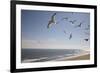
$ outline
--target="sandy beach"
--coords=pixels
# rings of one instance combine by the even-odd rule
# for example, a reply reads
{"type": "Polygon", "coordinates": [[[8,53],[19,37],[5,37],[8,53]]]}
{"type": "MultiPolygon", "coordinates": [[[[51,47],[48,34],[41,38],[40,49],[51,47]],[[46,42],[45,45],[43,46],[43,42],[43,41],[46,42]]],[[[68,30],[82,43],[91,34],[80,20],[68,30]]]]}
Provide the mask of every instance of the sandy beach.
{"type": "Polygon", "coordinates": [[[87,55],[82,55],[71,58],[67,59],[64,60],[89,60],[90,58],[90,54],[85,54],[87,55]]]}
{"type": "Polygon", "coordinates": [[[63,61],[76,60],[89,60],[90,58],[90,53],[84,53],[82,54],[69,57],[62,58],[55,61],[63,61]]]}

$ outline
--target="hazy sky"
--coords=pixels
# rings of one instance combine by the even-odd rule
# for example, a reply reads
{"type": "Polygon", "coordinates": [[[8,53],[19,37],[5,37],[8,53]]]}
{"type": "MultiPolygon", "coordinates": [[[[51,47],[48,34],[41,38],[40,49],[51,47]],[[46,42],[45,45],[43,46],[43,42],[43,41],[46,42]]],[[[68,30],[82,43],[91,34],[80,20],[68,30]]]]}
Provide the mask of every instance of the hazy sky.
{"type": "Polygon", "coordinates": [[[85,42],[87,41],[83,40],[90,37],[90,36],[85,34],[85,32],[88,33],[91,31],[87,30],[83,30],[88,27],[89,24],[90,26],[90,14],[88,13],[78,13],[74,12],[76,13],[68,12],[56,12],[57,14],[55,17],[57,22],[59,22],[58,24],[54,25],[52,25],[52,27],[48,29],[47,27],[48,23],[49,22],[51,17],[55,12],[56,11],[44,11],[28,10],[21,10],[21,26],[22,48],[45,48],[49,49],[47,48],[56,49],[71,49],[69,48],[76,49],[88,49],[90,45],[89,46],[90,42],[90,41],[85,42]],[[75,26],[80,24],[80,22],[82,22],[82,26],[81,28],[79,27],[75,28],[75,26]],[[69,21],[72,20],[76,20],[75,24],[71,24],[69,21]],[[71,32],[72,34],[72,39],[69,40],[69,36],[71,32]],[[63,17],[68,17],[68,20],[62,20],[62,18],[65,18],[63,17]],[[66,34],[63,32],[66,31],[66,34]]]}

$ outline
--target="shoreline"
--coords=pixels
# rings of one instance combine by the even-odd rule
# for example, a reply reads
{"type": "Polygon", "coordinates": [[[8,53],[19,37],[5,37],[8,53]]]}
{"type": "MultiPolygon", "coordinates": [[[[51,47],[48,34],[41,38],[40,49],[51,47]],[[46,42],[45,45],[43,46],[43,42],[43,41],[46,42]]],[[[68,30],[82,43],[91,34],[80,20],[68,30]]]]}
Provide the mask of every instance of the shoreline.
{"type": "Polygon", "coordinates": [[[90,58],[90,54],[91,53],[88,52],[84,53],[76,55],[69,57],[62,58],[54,60],[51,61],[64,61],[77,60],[89,60],[90,58]]]}
{"type": "Polygon", "coordinates": [[[37,62],[41,60],[45,60],[43,61],[46,62],[53,61],[51,62],[56,61],[67,61],[80,60],[90,60],[90,52],[88,51],[83,51],[85,52],[80,52],[82,53],[78,54],[72,56],[68,56],[70,57],[65,56],[61,58],[50,60],[48,60],[48,57],[44,57],[37,59],[30,59],[22,61],[22,63],[35,62],[37,62]],[[47,60],[49,61],[44,61],[47,60]]]}

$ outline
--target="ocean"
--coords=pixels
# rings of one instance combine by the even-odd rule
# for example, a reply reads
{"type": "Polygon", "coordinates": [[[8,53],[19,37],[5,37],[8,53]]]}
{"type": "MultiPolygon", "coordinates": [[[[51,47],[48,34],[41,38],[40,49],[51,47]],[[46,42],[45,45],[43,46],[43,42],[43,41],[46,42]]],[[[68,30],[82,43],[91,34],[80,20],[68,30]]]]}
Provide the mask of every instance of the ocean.
{"type": "Polygon", "coordinates": [[[21,53],[21,61],[22,63],[26,63],[30,62],[28,63],[33,62],[41,62],[50,61],[61,58],[66,57],[73,56],[77,54],[79,54],[84,50],[76,49],[30,49],[26,48],[28,49],[24,48],[26,49],[22,48],[21,53]]]}

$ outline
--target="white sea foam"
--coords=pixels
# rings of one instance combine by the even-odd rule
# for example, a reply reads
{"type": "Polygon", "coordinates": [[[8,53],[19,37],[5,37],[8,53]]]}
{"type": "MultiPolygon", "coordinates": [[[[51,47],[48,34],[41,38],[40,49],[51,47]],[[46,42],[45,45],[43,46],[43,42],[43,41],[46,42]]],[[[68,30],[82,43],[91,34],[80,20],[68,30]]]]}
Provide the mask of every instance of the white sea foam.
{"type": "Polygon", "coordinates": [[[33,59],[23,60],[23,63],[31,62],[40,61],[38,60],[48,59],[48,57],[41,57],[43,58],[33,59]]]}

